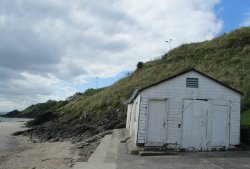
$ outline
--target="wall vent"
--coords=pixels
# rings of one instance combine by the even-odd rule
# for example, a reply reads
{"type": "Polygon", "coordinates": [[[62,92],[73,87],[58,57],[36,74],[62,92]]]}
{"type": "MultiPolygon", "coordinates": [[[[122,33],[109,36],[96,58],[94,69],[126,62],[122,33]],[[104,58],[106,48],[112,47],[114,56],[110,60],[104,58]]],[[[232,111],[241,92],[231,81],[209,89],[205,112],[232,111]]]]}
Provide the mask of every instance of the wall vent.
{"type": "Polygon", "coordinates": [[[198,78],[186,78],[186,87],[189,88],[198,88],[199,86],[198,78]]]}

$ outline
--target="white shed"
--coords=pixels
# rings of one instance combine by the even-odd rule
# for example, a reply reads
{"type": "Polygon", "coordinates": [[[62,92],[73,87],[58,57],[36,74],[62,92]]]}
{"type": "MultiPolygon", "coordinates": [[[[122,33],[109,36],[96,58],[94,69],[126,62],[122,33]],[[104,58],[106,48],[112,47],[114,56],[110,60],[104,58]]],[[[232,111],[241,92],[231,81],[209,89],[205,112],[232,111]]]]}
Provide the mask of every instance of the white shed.
{"type": "Polygon", "coordinates": [[[181,150],[196,151],[209,151],[215,149],[228,149],[240,143],[240,102],[242,93],[231,87],[226,85],[211,77],[194,69],[190,69],[164,80],[143,88],[134,92],[133,96],[129,99],[127,109],[127,120],[126,127],[132,139],[137,146],[162,146],[181,150]]]}

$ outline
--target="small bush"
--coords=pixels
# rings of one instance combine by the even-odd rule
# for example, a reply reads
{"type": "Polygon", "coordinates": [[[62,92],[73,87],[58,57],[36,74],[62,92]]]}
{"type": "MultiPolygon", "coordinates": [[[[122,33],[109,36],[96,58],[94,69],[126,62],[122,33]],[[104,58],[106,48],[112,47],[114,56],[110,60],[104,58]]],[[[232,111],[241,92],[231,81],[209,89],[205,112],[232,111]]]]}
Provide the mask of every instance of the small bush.
{"type": "Polygon", "coordinates": [[[144,64],[143,62],[138,62],[137,65],[137,70],[143,68],[144,64]]]}

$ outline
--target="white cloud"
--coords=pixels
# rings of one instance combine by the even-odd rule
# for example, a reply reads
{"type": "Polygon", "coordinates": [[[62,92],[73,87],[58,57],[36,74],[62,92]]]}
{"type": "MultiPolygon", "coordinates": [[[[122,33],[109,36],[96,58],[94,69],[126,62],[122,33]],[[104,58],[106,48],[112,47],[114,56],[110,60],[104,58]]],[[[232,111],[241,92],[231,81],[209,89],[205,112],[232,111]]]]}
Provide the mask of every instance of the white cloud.
{"type": "Polygon", "coordinates": [[[169,49],[164,40],[173,39],[172,46],[175,47],[183,43],[194,42],[211,39],[222,29],[222,21],[217,18],[214,12],[214,6],[219,3],[219,0],[208,0],[205,2],[202,0],[147,0],[143,1],[125,0],[105,0],[101,3],[96,0],[89,1],[85,0],[75,0],[73,1],[59,0],[52,1],[48,0],[41,0],[37,1],[29,0],[22,1],[16,0],[10,1],[0,0],[1,5],[0,14],[0,70],[4,70],[4,75],[0,85],[5,92],[1,93],[1,100],[0,107],[6,106],[11,108],[18,107],[23,108],[29,104],[45,100],[49,98],[53,98],[57,99],[64,98],[76,91],[71,85],[86,82],[87,78],[96,77],[110,77],[114,76],[120,72],[133,69],[138,61],[146,61],[163,54],[169,49]],[[21,100],[27,100],[24,104],[21,100]]]}
{"type": "Polygon", "coordinates": [[[31,74],[27,72],[25,72],[21,73],[21,77],[13,79],[9,79],[7,87],[4,87],[0,85],[1,86],[0,91],[0,102],[1,112],[16,109],[23,109],[29,105],[33,104],[37,102],[42,102],[46,101],[50,99],[57,100],[59,100],[67,96],[73,95],[76,91],[75,89],[69,86],[63,81],[62,81],[50,74],[45,75],[43,76],[39,75],[31,74]]]}

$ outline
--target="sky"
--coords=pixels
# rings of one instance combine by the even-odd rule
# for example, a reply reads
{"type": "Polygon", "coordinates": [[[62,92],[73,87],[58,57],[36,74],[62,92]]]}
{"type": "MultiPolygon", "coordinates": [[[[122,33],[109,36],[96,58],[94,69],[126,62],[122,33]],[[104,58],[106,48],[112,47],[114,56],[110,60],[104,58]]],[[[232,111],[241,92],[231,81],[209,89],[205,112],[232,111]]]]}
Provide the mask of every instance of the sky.
{"type": "Polygon", "coordinates": [[[63,100],[77,92],[82,92],[87,89],[108,86],[125,76],[127,72],[133,71],[139,61],[148,61],[161,56],[170,50],[169,44],[164,41],[172,39],[171,44],[173,48],[185,43],[198,42],[211,39],[219,35],[244,26],[250,26],[250,0],[244,0],[237,1],[233,0],[147,0],[142,1],[128,0],[104,0],[100,1],[94,0],[74,0],[70,1],[64,0],[0,0],[0,112],[6,112],[16,109],[21,110],[32,104],[46,101],[50,99],[57,100],[63,100]]]}

